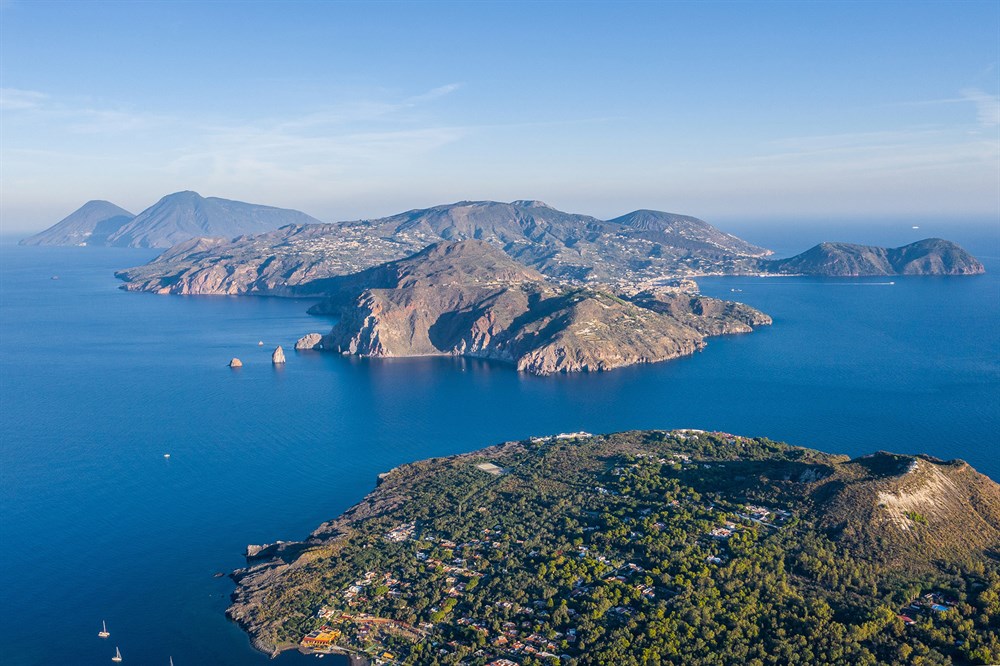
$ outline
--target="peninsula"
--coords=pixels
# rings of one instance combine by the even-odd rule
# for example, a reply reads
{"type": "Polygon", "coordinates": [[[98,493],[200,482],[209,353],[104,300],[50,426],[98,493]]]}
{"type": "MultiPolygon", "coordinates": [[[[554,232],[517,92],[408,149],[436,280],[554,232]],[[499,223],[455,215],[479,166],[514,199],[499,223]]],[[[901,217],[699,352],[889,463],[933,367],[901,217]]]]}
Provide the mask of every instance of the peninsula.
{"type": "Polygon", "coordinates": [[[996,662],[1000,657],[1000,486],[962,462],[881,452],[855,459],[727,433],[678,430],[631,432],[595,436],[577,433],[507,443],[467,454],[404,465],[380,476],[377,489],[340,517],[322,525],[305,541],[248,547],[248,566],[232,574],[237,583],[228,612],[260,650],[344,651],[406,664],[539,664],[740,663],[783,664],[996,662]]]}
{"type": "Polygon", "coordinates": [[[633,364],[655,362],[691,354],[704,347],[706,336],[750,332],[754,326],[771,324],[770,317],[746,305],[700,296],[693,281],[629,294],[559,284],[518,263],[498,248],[483,241],[439,242],[404,260],[390,262],[358,273],[314,283],[315,288],[329,297],[309,311],[340,316],[336,326],[319,344],[322,350],[376,357],[436,355],[458,355],[494,359],[514,364],[518,370],[538,375],[583,371],[602,371],[633,364]]]}

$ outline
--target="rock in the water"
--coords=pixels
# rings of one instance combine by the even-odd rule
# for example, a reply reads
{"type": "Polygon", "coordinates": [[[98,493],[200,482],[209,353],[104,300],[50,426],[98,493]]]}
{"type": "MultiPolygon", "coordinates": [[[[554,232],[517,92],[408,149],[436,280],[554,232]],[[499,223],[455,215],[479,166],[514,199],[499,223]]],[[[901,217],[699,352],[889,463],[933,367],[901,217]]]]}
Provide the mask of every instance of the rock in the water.
{"type": "Polygon", "coordinates": [[[303,336],[296,342],[295,347],[296,350],[310,350],[322,348],[322,335],[315,333],[310,333],[303,336]]]}
{"type": "Polygon", "coordinates": [[[242,367],[243,364],[239,358],[232,358],[229,364],[230,369],[231,368],[237,368],[242,367]]]}
{"type": "Polygon", "coordinates": [[[272,354],[272,364],[285,364],[286,360],[283,349],[280,345],[277,346],[272,354]]]}

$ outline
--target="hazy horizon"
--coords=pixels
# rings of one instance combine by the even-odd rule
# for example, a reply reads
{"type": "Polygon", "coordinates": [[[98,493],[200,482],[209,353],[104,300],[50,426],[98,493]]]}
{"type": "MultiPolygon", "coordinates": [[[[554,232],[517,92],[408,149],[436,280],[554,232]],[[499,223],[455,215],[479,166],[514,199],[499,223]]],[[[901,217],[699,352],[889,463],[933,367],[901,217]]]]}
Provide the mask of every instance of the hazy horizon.
{"type": "Polygon", "coordinates": [[[188,188],[212,196],[301,210],[325,222],[374,217],[461,200],[539,198],[559,209],[609,218],[641,207],[692,215],[723,226],[739,219],[999,218],[1000,207],[1000,6],[996,3],[585,3],[569,6],[558,3],[76,3],[6,0],[0,6],[0,171],[0,232],[29,233],[51,226],[90,199],[106,199],[137,213],[166,194],[188,188]]]}

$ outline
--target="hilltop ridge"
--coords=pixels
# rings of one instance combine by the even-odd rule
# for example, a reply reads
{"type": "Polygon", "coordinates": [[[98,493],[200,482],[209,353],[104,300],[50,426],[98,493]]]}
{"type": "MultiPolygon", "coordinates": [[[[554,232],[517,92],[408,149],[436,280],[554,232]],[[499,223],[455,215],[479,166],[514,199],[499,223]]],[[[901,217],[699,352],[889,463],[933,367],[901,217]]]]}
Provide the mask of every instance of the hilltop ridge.
{"type": "Polygon", "coordinates": [[[985,269],[977,259],[953,242],[937,238],[929,238],[896,248],[888,248],[847,243],[824,242],[798,255],[784,259],[771,260],[762,262],[764,269],[776,273],[815,275],[843,277],[908,275],[972,275],[985,273],[985,269]]]}
{"type": "Polygon", "coordinates": [[[637,211],[606,222],[591,216],[562,212],[538,201],[520,200],[512,202],[468,201],[413,210],[380,219],[288,227],[254,237],[240,239],[165,258],[119,272],[126,289],[164,293],[238,293],[284,295],[317,293],[308,283],[355,272],[408,256],[439,241],[482,240],[499,248],[514,259],[552,278],[577,282],[616,283],[637,282],[669,274],[752,271],[770,251],[720,231],[696,218],[652,211],[637,211]]]}

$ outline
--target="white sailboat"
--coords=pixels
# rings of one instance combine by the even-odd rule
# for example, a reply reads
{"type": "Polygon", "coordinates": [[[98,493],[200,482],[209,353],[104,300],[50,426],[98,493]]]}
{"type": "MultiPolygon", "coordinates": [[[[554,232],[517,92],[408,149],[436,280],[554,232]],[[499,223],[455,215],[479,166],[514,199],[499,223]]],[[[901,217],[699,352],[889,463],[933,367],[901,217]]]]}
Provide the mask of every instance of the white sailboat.
{"type": "Polygon", "coordinates": [[[116,645],[116,655],[110,659],[114,662],[122,662],[122,657],[119,649],[116,645]]]}
{"type": "Polygon", "coordinates": [[[106,622],[102,620],[102,630],[97,635],[101,638],[108,638],[110,634],[109,633],[106,628],[106,622]]]}

